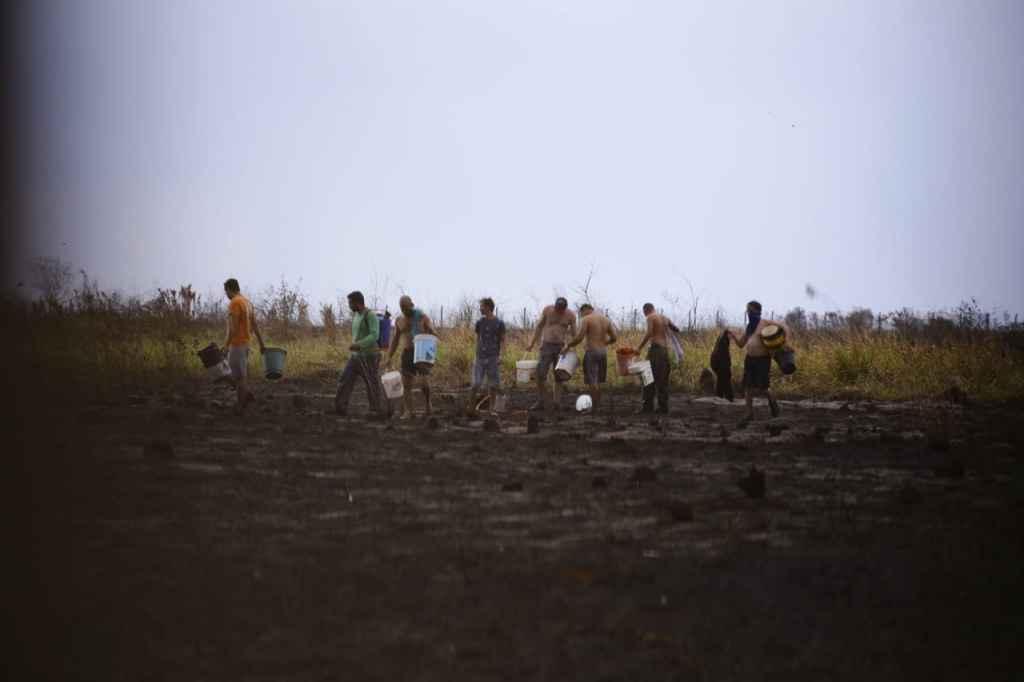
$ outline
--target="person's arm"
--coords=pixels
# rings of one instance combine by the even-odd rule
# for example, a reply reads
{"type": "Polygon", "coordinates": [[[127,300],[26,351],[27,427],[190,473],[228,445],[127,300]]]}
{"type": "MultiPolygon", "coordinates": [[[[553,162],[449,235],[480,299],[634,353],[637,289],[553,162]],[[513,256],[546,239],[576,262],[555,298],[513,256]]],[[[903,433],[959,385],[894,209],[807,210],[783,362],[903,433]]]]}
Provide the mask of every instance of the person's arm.
{"type": "Polygon", "coordinates": [[[250,319],[253,332],[258,341],[261,354],[265,353],[266,348],[259,329],[256,319],[255,309],[251,308],[251,315],[250,319]]]}
{"type": "Polygon", "coordinates": [[[585,318],[580,326],[579,332],[567,342],[562,350],[563,354],[581,342],[585,335],[587,330],[587,321],[585,318]]]}
{"type": "Polygon", "coordinates": [[[435,336],[439,336],[437,332],[433,326],[432,327],[432,322],[426,314],[422,314],[420,321],[421,327],[424,333],[431,334],[435,336]]]}
{"type": "Polygon", "coordinates": [[[397,319],[392,328],[392,333],[385,365],[390,368],[394,354],[397,350],[403,332],[399,325],[397,319]]]}
{"type": "Polygon", "coordinates": [[[545,323],[546,311],[541,314],[532,339],[526,348],[526,352],[531,352],[538,341],[541,337],[545,323]]]}
{"type": "Polygon", "coordinates": [[[618,339],[614,325],[609,321],[607,332],[607,345],[612,345],[616,343],[618,339]]]}
{"type": "Polygon", "coordinates": [[[680,329],[671,321],[666,319],[666,320],[668,327],[671,331],[675,333],[679,333],[680,329]]]}
{"type": "Polygon", "coordinates": [[[499,360],[502,355],[504,348],[505,342],[506,326],[502,323],[499,328],[498,335],[498,354],[499,360]]]}
{"type": "Polygon", "coordinates": [[[730,338],[736,343],[739,348],[744,348],[750,337],[744,332],[743,336],[738,336],[731,328],[728,332],[730,338]]]}
{"type": "Polygon", "coordinates": [[[646,333],[641,342],[637,348],[637,352],[638,354],[651,339],[653,335],[654,321],[648,316],[647,321],[646,333]]]}
{"type": "Polygon", "coordinates": [[[232,304],[234,303],[229,303],[228,310],[227,325],[226,338],[223,347],[225,353],[230,346],[230,342],[237,332],[238,328],[238,324],[237,307],[232,304]]]}

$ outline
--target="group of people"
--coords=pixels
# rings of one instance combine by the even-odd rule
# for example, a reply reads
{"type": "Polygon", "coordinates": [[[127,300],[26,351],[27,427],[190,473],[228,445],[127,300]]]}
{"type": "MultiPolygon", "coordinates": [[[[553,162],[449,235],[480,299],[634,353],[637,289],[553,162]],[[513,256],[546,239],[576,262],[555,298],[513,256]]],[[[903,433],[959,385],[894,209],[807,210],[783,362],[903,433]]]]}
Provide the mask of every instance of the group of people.
{"type": "MultiPolygon", "coordinates": [[[[433,412],[428,368],[414,362],[414,338],[420,334],[438,335],[429,317],[406,295],[399,299],[401,314],[395,322],[386,351],[381,346],[381,323],[376,313],[368,308],[360,290],[346,296],[352,316],[352,338],[349,358],[341,374],[334,403],[336,414],[346,416],[352,391],[360,379],[365,384],[370,408],[380,417],[391,417],[391,401],[382,396],[381,370],[390,371],[399,350],[403,388],[401,420],[413,416],[413,391],[418,388],[424,396],[426,414],[433,412]]],[[[532,352],[539,342],[539,356],[535,380],[538,400],[529,409],[542,412],[549,409],[547,382],[562,356],[582,343],[584,347],[582,363],[584,380],[596,411],[602,405],[601,388],[607,380],[609,347],[619,340],[613,322],[587,302],[579,306],[579,322],[564,296],[543,309],[526,352],[532,352]]],[[[647,328],[636,352],[646,351],[654,381],[645,385],[639,413],[668,414],[671,353],[681,354],[677,327],[650,302],[643,305],[647,328]]],[[[779,415],[779,407],[770,390],[771,353],[762,340],[761,333],[769,324],[785,329],[780,323],[761,318],[762,305],[752,300],[746,306],[747,325],[741,333],[727,329],[726,336],[746,351],[743,382],[747,412],[741,423],[749,422],[754,416],[753,397],[760,395],[767,397],[772,417],[779,415]]],[[[254,335],[262,353],[265,348],[251,303],[242,295],[236,278],[225,281],[224,289],[229,301],[225,350],[237,390],[237,412],[255,399],[246,382],[249,343],[254,335]]],[[[493,409],[501,391],[500,361],[506,340],[506,325],[495,314],[495,303],[490,297],[479,300],[480,319],[475,323],[476,351],[468,409],[472,410],[481,391],[485,389],[493,409]]],[[[556,374],[550,394],[556,411],[560,408],[563,385],[556,374]]]]}

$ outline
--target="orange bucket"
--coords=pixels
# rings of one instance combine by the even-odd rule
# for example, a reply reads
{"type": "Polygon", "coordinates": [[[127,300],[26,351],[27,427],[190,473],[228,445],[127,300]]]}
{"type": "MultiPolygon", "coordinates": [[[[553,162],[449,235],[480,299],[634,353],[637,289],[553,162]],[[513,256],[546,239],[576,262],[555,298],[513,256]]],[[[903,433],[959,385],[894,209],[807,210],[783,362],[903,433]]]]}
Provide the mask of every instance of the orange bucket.
{"type": "Polygon", "coordinates": [[[629,376],[629,364],[633,363],[637,356],[636,350],[631,347],[625,346],[616,350],[617,369],[619,376],[629,376]]]}

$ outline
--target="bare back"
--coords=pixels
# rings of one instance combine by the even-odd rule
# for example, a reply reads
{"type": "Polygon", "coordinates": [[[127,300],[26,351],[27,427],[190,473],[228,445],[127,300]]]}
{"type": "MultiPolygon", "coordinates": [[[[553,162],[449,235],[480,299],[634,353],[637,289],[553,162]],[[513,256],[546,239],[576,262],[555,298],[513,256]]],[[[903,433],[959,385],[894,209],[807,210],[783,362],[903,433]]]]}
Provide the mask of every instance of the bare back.
{"type": "Polygon", "coordinates": [[[668,348],[668,343],[669,320],[665,316],[657,313],[653,313],[647,317],[647,332],[650,336],[650,342],[657,345],[668,348]]]}
{"type": "Polygon", "coordinates": [[[615,335],[611,321],[606,316],[593,312],[584,317],[581,323],[581,331],[584,335],[586,351],[602,351],[606,350],[608,343],[615,339],[615,335]]]}

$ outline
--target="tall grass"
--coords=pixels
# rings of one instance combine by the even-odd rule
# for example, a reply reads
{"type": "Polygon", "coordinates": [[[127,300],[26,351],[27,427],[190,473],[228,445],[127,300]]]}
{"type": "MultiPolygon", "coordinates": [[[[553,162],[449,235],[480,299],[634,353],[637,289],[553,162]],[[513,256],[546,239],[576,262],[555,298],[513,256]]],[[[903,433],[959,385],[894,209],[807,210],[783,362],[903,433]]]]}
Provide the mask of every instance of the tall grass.
{"type": "MultiPolygon", "coordinates": [[[[827,333],[807,332],[792,337],[799,371],[791,377],[783,377],[774,369],[773,384],[780,395],[831,398],[910,399],[935,397],[955,384],[977,399],[1002,399],[1024,396],[1024,357],[1019,332],[994,332],[925,340],[890,331],[831,331],[827,333]]],[[[95,305],[90,309],[45,310],[8,303],[4,304],[14,335],[15,361],[54,381],[69,381],[94,388],[98,393],[131,385],[154,387],[203,378],[203,369],[195,353],[209,342],[222,343],[225,325],[210,315],[198,319],[173,312],[95,305]]],[[[338,374],[348,355],[349,329],[342,327],[327,335],[320,327],[265,325],[265,342],[288,349],[286,374],[291,377],[315,377],[330,380],[338,374]]],[[[432,377],[437,385],[455,389],[468,385],[475,351],[475,336],[469,327],[441,330],[440,358],[432,377]]],[[[695,393],[719,330],[705,329],[687,332],[683,338],[686,355],[681,365],[673,369],[672,382],[676,389],[695,393]]],[[[502,361],[503,382],[512,384],[516,361],[523,357],[531,332],[511,329],[502,361]]],[[[733,348],[733,379],[742,377],[743,351],[733,348]]],[[[612,367],[608,374],[612,386],[635,386],[635,379],[619,377],[612,367]]],[[[638,345],[641,333],[625,332],[619,344],[638,345]]],[[[251,355],[252,373],[260,373],[258,353],[251,355]]]]}

